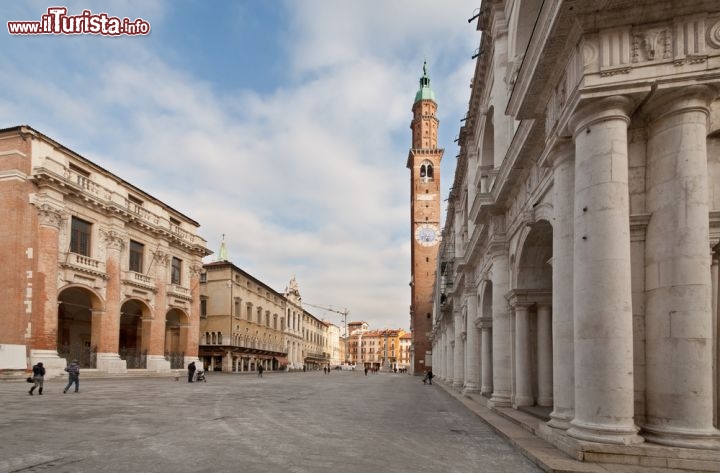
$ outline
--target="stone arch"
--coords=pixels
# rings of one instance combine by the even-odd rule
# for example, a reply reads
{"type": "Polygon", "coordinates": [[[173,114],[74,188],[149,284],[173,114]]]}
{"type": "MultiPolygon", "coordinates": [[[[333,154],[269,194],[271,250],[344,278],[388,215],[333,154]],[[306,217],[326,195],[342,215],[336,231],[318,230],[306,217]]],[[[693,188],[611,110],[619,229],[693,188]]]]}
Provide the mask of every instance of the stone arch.
{"type": "Polygon", "coordinates": [[[552,255],[552,226],[548,220],[542,219],[524,228],[518,241],[516,255],[520,254],[514,261],[514,287],[518,289],[552,289],[552,269],[550,262],[552,255]]]}
{"type": "Polygon", "coordinates": [[[515,322],[514,344],[515,374],[513,386],[513,399],[516,406],[536,405],[552,408],[552,330],[551,311],[552,289],[552,248],[553,230],[549,220],[542,219],[526,226],[518,241],[514,288],[511,292],[510,302],[514,312],[515,322]]]}
{"type": "Polygon", "coordinates": [[[480,192],[485,193],[490,192],[490,182],[489,171],[493,169],[496,165],[495,161],[494,138],[494,107],[491,106],[485,116],[485,121],[483,129],[480,158],[479,164],[481,173],[480,180],[480,192]]]}
{"type": "Polygon", "coordinates": [[[166,358],[169,358],[171,362],[171,369],[178,369],[183,368],[188,339],[189,317],[183,310],[176,308],[172,308],[166,312],[164,349],[166,358]]]}
{"type": "Polygon", "coordinates": [[[150,330],[149,322],[152,316],[152,312],[145,302],[134,298],[129,298],[122,303],[120,311],[119,338],[119,352],[120,358],[126,361],[127,368],[147,368],[147,351],[149,346],[150,330]]]}
{"type": "Polygon", "coordinates": [[[57,350],[60,357],[69,361],[77,359],[81,366],[85,368],[95,368],[97,348],[100,343],[100,318],[104,311],[104,304],[102,299],[96,291],[86,286],[73,284],[66,286],[58,292],[57,331],[57,350]]]}

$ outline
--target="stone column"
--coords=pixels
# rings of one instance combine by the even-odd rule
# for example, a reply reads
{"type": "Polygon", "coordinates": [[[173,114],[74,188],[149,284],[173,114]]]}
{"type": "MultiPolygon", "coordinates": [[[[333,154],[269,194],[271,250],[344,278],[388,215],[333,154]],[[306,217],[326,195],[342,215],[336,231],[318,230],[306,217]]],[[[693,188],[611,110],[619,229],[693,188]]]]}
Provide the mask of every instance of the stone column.
{"type": "Polygon", "coordinates": [[[459,390],[463,389],[464,377],[464,363],[465,359],[464,346],[465,327],[463,314],[459,312],[455,315],[454,330],[455,338],[453,370],[453,387],[459,390]]]}
{"type": "Polygon", "coordinates": [[[552,321],[553,407],[548,425],[560,429],[567,429],[574,416],[574,369],[573,269],[574,221],[574,160],[575,150],[571,140],[563,140],[554,148],[552,157],[553,173],[553,242],[552,275],[553,282],[552,295],[552,321]]]}
{"type": "Polygon", "coordinates": [[[532,395],[531,376],[530,333],[530,329],[528,308],[528,304],[518,303],[514,306],[515,320],[515,380],[514,407],[526,406],[530,406],[534,404],[534,399],[532,395]]]}
{"type": "Polygon", "coordinates": [[[491,320],[486,320],[481,321],[481,345],[482,353],[481,358],[482,362],[481,375],[481,393],[484,395],[491,395],[493,391],[492,356],[492,337],[491,320]]]}
{"type": "Polygon", "coordinates": [[[493,285],[492,298],[492,329],[493,391],[490,401],[491,405],[497,407],[509,407],[511,391],[510,365],[511,321],[507,301],[504,296],[508,291],[509,287],[507,246],[504,242],[492,245],[490,249],[492,260],[492,281],[493,285]]]}
{"type": "Polygon", "coordinates": [[[646,422],[643,426],[645,438],[654,442],[672,446],[715,449],[720,448],[720,434],[713,426],[712,346],[711,281],[709,246],[709,208],[706,136],[710,102],[717,96],[715,90],[707,86],[684,86],[674,91],[662,93],[650,101],[647,112],[651,119],[648,144],[647,211],[651,214],[646,237],[646,422]]]}
{"type": "Polygon", "coordinates": [[[446,380],[448,384],[452,385],[454,377],[454,348],[455,344],[454,327],[451,323],[446,326],[446,337],[447,343],[446,356],[446,380]]]}
{"type": "Polygon", "coordinates": [[[551,309],[549,304],[538,303],[537,308],[537,352],[538,374],[538,390],[537,405],[550,407],[553,406],[553,359],[552,324],[551,309]]]}
{"type": "Polygon", "coordinates": [[[720,361],[719,345],[718,334],[718,316],[719,278],[720,274],[719,263],[719,256],[717,252],[713,252],[712,257],[711,271],[712,283],[712,333],[714,334],[712,352],[715,356],[715,360],[713,374],[713,382],[716,387],[714,405],[714,417],[716,426],[720,425],[720,388],[718,388],[718,381],[720,366],[717,365],[720,361]]]}
{"type": "MultiPolygon", "coordinates": [[[[192,298],[189,313],[188,329],[186,339],[186,345],[182,348],[185,352],[186,356],[197,358],[199,351],[200,312],[200,287],[199,280],[202,269],[202,264],[198,260],[189,265],[189,282],[190,294],[192,298]]],[[[231,320],[231,324],[227,344],[233,345],[232,313],[233,307],[230,300],[229,316],[231,320]]]]}
{"type": "Polygon", "coordinates": [[[66,360],[60,358],[57,351],[58,331],[58,268],[59,246],[59,231],[63,221],[63,213],[59,206],[44,202],[35,204],[37,208],[39,225],[36,249],[36,254],[27,256],[36,258],[36,271],[33,278],[32,297],[32,316],[28,325],[31,330],[30,351],[30,361],[33,365],[42,361],[49,375],[62,371],[66,365],[66,360]]]}
{"type": "Polygon", "coordinates": [[[478,330],[475,324],[475,320],[477,316],[477,294],[474,287],[468,287],[467,300],[466,331],[465,363],[464,388],[464,393],[474,393],[479,392],[480,382],[479,384],[480,369],[478,330]]]}
{"type": "Polygon", "coordinates": [[[149,335],[150,339],[149,350],[147,361],[147,369],[150,370],[160,372],[172,370],[170,361],[165,359],[166,344],[167,280],[167,270],[170,260],[170,255],[162,249],[158,249],[152,252],[152,263],[154,274],[155,288],[154,307],[150,324],[150,328],[149,335]]]}
{"type": "Polygon", "coordinates": [[[582,440],[615,444],[635,444],[643,442],[634,423],[633,340],[631,285],[627,127],[632,103],[628,97],[614,96],[595,100],[576,111],[571,123],[575,142],[574,261],[573,267],[575,363],[575,415],[567,434],[582,440]]]}
{"type": "Polygon", "coordinates": [[[124,373],[127,369],[126,361],[121,359],[118,353],[119,349],[119,336],[121,304],[121,274],[120,257],[121,251],[125,245],[123,235],[114,229],[100,230],[106,245],[106,272],[107,276],[105,310],[100,317],[93,317],[93,325],[100,322],[97,358],[97,369],[113,373],[124,373]]]}

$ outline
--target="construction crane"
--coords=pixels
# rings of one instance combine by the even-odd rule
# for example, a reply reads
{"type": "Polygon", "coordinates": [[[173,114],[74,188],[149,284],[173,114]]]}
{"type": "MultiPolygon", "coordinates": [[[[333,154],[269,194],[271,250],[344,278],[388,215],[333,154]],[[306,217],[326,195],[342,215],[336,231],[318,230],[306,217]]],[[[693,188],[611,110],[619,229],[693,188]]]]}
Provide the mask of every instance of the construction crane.
{"type": "Polygon", "coordinates": [[[343,316],[343,321],[345,333],[345,359],[346,365],[348,360],[348,343],[349,337],[348,330],[347,319],[349,312],[346,308],[342,310],[335,309],[305,302],[300,302],[304,305],[327,311],[333,312],[339,314],[343,316]]]}

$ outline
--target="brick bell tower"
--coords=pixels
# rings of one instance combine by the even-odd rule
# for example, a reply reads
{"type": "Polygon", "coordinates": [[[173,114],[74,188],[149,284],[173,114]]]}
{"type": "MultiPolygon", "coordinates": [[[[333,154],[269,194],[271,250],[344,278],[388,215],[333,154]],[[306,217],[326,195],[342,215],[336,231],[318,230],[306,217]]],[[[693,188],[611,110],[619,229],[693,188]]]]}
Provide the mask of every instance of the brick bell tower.
{"type": "Polygon", "coordinates": [[[408,154],[407,165],[411,172],[411,300],[410,312],[412,339],[411,364],[414,374],[423,374],[426,369],[431,368],[431,352],[432,348],[429,338],[432,327],[432,313],[433,305],[432,296],[436,273],[436,265],[440,236],[440,163],[445,149],[437,148],[437,137],[439,121],[436,117],[437,106],[427,73],[427,66],[424,62],[420,85],[412,108],[413,118],[410,127],[412,131],[412,146],[408,154]]]}

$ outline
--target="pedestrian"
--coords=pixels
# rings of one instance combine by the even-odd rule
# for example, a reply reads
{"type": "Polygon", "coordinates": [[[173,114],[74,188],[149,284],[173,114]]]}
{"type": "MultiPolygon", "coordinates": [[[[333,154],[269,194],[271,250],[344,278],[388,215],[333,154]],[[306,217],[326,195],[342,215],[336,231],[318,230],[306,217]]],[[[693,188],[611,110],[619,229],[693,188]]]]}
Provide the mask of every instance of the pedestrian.
{"type": "Polygon", "coordinates": [[[41,395],[43,394],[43,386],[45,371],[45,369],[42,362],[38,362],[37,364],[32,367],[33,377],[32,375],[33,386],[29,389],[29,394],[32,395],[36,387],[39,388],[38,394],[41,395]]]}
{"type": "Polygon", "coordinates": [[[365,366],[364,371],[365,376],[367,376],[368,372],[368,367],[366,367],[365,366]]]}
{"type": "Polygon", "coordinates": [[[258,377],[262,377],[264,369],[262,365],[258,365],[258,377]]]}
{"type": "Polygon", "coordinates": [[[431,368],[427,373],[428,384],[431,385],[432,385],[432,379],[434,375],[433,374],[431,368]]]}
{"type": "Polygon", "coordinates": [[[193,380],[196,369],[196,366],[194,361],[188,365],[188,382],[190,383],[194,382],[193,380]]]}
{"type": "Polygon", "coordinates": [[[68,383],[64,389],[63,393],[67,393],[67,392],[72,385],[75,384],[75,392],[77,393],[79,390],[79,379],[80,369],[78,360],[73,360],[64,370],[69,374],[68,383]]]}

